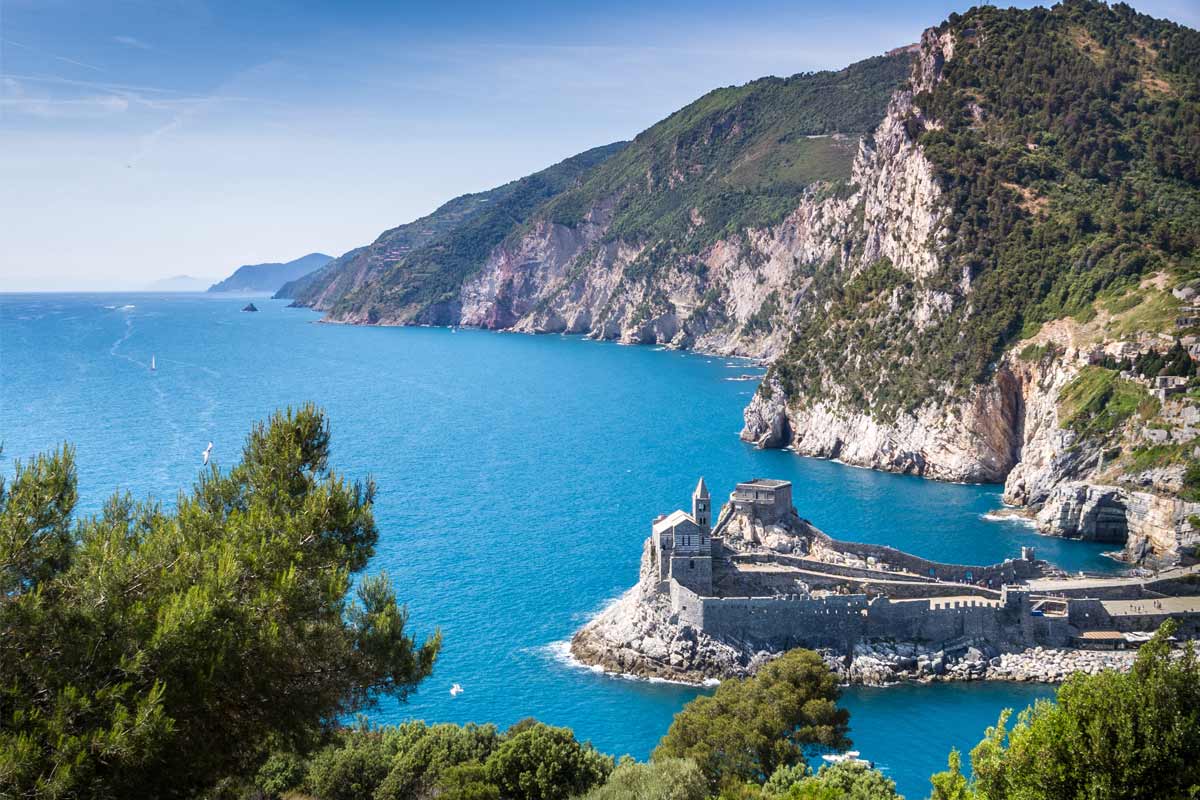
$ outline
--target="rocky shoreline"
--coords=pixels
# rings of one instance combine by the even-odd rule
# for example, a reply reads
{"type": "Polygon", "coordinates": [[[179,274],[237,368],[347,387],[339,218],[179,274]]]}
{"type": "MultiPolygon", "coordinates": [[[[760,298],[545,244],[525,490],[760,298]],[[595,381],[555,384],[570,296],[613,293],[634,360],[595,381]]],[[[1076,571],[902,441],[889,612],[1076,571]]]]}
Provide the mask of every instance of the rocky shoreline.
{"type": "Polygon", "coordinates": [[[1136,657],[1136,650],[1116,650],[1108,651],[1037,647],[1011,652],[1000,652],[983,642],[972,642],[949,650],[925,648],[919,645],[898,643],[876,643],[857,646],[851,659],[827,651],[821,653],[830,667],[846,685],[887,686],[905,682],[932,683],[936,682],[1003,681],[1061,684],[1073,673],[1097,674],[1105,670],[1129,671],[1136,657]]]}

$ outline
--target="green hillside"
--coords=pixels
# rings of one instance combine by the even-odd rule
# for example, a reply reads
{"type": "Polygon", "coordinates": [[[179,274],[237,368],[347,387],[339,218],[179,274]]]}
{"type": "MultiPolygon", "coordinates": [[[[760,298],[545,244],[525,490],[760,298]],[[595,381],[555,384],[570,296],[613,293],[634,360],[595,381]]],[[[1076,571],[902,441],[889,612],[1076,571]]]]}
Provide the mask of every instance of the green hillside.
{"type": "Polygon", "coordinates": [[[488,192],[457,199],[422,220],[385,232],[376,243],[336,260],[305,287],[284,287],[301,304],[310,304],[323,293],[331,315],[453,323],[452,303],[462,283],[482,266],[492,248],[508,237],[520,235],[534,218],[577,227],[596,208],[612,206],[613,220],[605,238],[652,245],[626,275],[633,280],[648,280],[660,264],[751,227],[775,225],[794,209],[806,188],[819,181],[845,183],[860,135],[881,120],[889,97],[908,75],[911,53],[901,52],[866,60],[841,70],[799,74],[786,79],[766,78],[740,86],[715,90],[637,136],[633,142],[589,151],[541,172],[488,192]],[[353,276],[370,272],[369,279],[357,286],[353,276]]]}
{"type": "Polygon", "coordinates": [[[638,267],[647,276],[675,255],[695,252],[718,239],[737,235],[747,228],[775,225],[797,206],[801,193],[815,181],[843,181],[848,178],[859,135],[872,129],[883,116],[891,93],[908,77],[911,54],[904,52],[868,59],[835,72],[802,73],[785,79],[767,77],[744,85],[715,90],[638,135],[628,148],[589,176],[582,185],[549,203],[544,213],[558,223],[577,225],[586,211],[607,199],[616,199],[615,217],[606,238],[659,245],[646,251],[651,263],[638,267]]]}
{"type": "Polygon", "coordinates": [[[814,303],[831,303],[821,314],[800,319],[795,344],[776,367],[790,395],[822,396],[831,373],[849,392],[849,399],[885,414],[947,390],[959,391],[986,378],[999,353],[1011,342],[1055,317],[1089,314],[1100,291],[1134,285],[1139,277],[1161,270],[1184,277],[1197,271],[1200,210],[1200,32],[1141,15],[1128,8],[1078,0],[1042,10],[979,8],[949,18],[937,31],[955,36],[955,52],[934,92],[916,96],[916,103],[934,126],[913,115],[907,122],[934,166],[943,189],[948,228],[941,272],[921,287],[884,263],[849,282],[831,269],[818,274],[814,303]],[[935,290],[953,297],[953,311],[918,336],[905,319],[918,290],[935,290]],[[853,291],[864,280],[872,283],[871,292],[853,291]]]}
{"type": "Polygon", "coordinates": [[[584,173],[623,148],[626,143],[622,142],[591,149],[539,172],[488,191],[454,198],[426,217],[384,232],[373,244],[351,252],[333,262],[312,279],[297,287],[284,287],[279,296],[291,297],[300,305],[311,305],[322,293],[331,298],[327,308],[335,315],[366,307],[374,317],[382,308],[393,313],[403,310],[419,311],[453,298],[465,278],[477,271],[493,248],[516,227],[527,221],[537,208],[576,183],[584,173]],[[369,276],[360,286],[356,276],[369,276]]]}

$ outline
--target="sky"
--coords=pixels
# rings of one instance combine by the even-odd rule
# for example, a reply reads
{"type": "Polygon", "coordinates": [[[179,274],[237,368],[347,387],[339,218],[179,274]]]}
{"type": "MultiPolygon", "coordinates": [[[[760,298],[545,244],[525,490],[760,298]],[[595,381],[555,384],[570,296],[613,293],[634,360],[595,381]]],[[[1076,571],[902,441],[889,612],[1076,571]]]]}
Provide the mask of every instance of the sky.
{"type": "MultiPolygon", "coordinates": [[[[591,147],[628,138],[713,88],[773,75],[839,67],[917,40],[921,32],[970,2],[855,0],[603,2],[285,2],[266,0],[0,0],[0,291],[137,289],[181,273],[218,280],[241,264],[289,260],[315,250],[337,255],[373,240],[383,230],[423,215],[454,196],[497,186],[591,147]]],[[[1133,4],[1144,12],[1200,28],[1200,0],[1149,0],[1133,4]]]]}

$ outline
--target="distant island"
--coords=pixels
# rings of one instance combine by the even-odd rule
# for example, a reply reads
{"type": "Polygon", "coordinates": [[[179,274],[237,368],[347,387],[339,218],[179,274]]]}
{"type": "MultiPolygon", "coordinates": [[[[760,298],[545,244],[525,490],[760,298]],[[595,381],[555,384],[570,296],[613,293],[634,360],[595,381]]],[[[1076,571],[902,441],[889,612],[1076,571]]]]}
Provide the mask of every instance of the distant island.
{"type": "Polygon", "coordinates": [[[228,278],[208,286],[207,291],[211,293],[238,292],[261,292],[274,293],[285,284],[305,276],[325,266],[334,257],[320,253],[311,253],[288,262],[272,262],[239,266],[228,278]]]}
{"type": "Polygon", "coordinates": [[[202,292],[209,283],[211,279],[194,277],[189,275],[177,275],[152,282],[145,287],[145,291],[180,292],[202,292]]]}

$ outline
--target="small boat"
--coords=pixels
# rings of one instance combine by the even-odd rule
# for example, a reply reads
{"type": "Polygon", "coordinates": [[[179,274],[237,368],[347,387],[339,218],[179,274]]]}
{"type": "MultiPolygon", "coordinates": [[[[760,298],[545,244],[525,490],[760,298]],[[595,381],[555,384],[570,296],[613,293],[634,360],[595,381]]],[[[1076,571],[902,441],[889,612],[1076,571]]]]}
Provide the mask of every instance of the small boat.
{"type": "Polygon", "coordinates": [[[833,764],[842,763],[852,763],[865,765],[869,768],[873,768],[873,762],[860,758],[860,751],[849,751],[839,754],[824,754],[821,759],[833,764]]]}
{"type": "Polygon", "coordinates": [[[152,371],[156,371],[156,362],[155,357],[156,356],[152,355],[150,365],[150,370],[152,371]]]}

